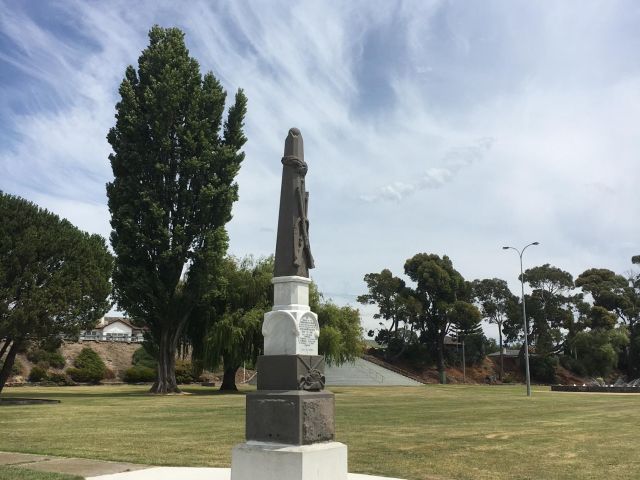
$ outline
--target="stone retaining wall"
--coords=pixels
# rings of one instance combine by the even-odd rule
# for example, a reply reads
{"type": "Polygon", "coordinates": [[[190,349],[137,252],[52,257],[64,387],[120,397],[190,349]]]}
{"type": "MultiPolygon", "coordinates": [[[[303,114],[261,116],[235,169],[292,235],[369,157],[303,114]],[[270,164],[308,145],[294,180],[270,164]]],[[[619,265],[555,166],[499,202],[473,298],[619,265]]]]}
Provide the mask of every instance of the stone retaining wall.
{"type": "Polygon", "coordinates": [[[568,392],[601,393],[640,393],[640,387],[608,386],[588,386],[566,385],[554,385],[550,387],[552,391],[568,392]]]}

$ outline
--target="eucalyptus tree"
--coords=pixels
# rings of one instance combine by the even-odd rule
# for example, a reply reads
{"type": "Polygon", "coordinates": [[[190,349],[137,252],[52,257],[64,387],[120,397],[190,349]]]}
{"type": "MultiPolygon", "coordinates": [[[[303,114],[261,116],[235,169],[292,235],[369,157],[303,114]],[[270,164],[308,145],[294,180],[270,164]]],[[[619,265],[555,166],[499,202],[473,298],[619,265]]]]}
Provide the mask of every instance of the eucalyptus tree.
{"type": "Polygon", "coordinates": [[[184,41],[184,35],[179,29],[154,26],[149,33],[149,44],[138,59],[138,68],[128,67],[119,89],[120,99],[116,106],[116,123],[107,136],[113,152],[109,157],[115,179],[106,186],[112,227],[111,242],[117,258],[113,276],[115,298],[119,306],[137,323],[148,327],[149,339],[158,355],[157,379],[150,391],[156,393],[178,392],[175,376],[176,351],[192,313],[216,285],[217,272],[227,248],[228,240],[225,225],[231,218],[232,205],[239,198],[236,180],[244,154],[240,151],[246,140],[243,131],[243,122],[246,111],[246,98],[241,89],[237,92],[223,125],[226,92],[211,72],[201,75],[198,62],[190,56],[184,41]]]}
{"type": "Polygon", "coordinates": [[[82,232],[70,223],[24,199],[0,193],[0,302],[0,361],[4,357],[0,371],[0,392],[6,383],[17,355],[30,341],[50,339],[63,335],[77,335],[80,330],[93,327],[96,321],[108,311],[111,305],[109,295],[111,290],[110,277],[113,265],[113,260],[102,237],[82,232]]]}
{"type": "Polygon", "coordinates": [[[562,330],[570,321],[573,316],[573,310],[572,306],[575,299],[572,294],[574,287],[573,277],[570,273],[549,264],[527,269],[524,273],[524,281],[529,284],[532,290],[531,294],[526,297],[527,316],[533,319],[532,332],[537,353],[550,353],[557,350],[563,346],[563,334],[562,330]]]}
{"type": "Polygon", "coordinates": [[[503,354],[503,325],[508,320],[510,313],[512,317],[518,316],[513,314],[518,307],[518,299],[510,290],[506,281],[498,278],[475,280],[473,283],[473,294],[477,304],[480,308],[482,318],[488,322],[497,325],[498,329],[500,356],[500,364],[499,377],[501,381],[504,375],[503,354]]]}
{"type": "Polygon", "coordinates": [[[441,257],[435,254],[419,253],[407,260],[404,266],[405,274],[417,284],[412,294],[422,303],[422,311],[417,322],[422,338],[431,338],[437,351],[437,366],[441,383],[446,383],[444,352],[445,337],[460,319],[455,313],[464,310],[459,302],[468,303],[472,302],[472,291],[471,284],[465,281],[462,275],[455,269],[449,257],[445,255],[441,257]]]}
{"type": "MultiPolygon", "coordinates": [[[[378,312],[373,315],[373,319],[381,319],[390,323],[388,326],[381,322],[384,327],[378,333],[376,340],[387,347],[385,352],[388,358],[392,355],[397,358],[402,355],[406,349],[408,342],[412,337],[415,321],[421,310],[421,304],[412,294],[412,290],[406,286],[405,281],[393,275],[389,269],[384,269],[379,273],[369,273],[364,276],[364,280],[367,286],[368,293],[356,297],[359,303],[377,306],[378,312]]],[[[374,335],[370,331],[370,336],[374,335]]]]}
{"type": "MultiPolygon", "coordinates": [[[[576,280],[576,285],[593,298],[593,306],[589,315],[591,322],[611,324],[613,319],[605,313],[607,311],[616,316],[617,320],[627,328],[629,342],[625,350],[626,355],[621,356],[624,360],[622,367],[626,369],[629,376],[637,377],[640,373],[640,278],[631,276],[627,278],[608,269],[598,268],[591,268],[580,274],[576,280]]],[[[633,257],[632,261],[636,262],[638,257],[633,257]]]]}

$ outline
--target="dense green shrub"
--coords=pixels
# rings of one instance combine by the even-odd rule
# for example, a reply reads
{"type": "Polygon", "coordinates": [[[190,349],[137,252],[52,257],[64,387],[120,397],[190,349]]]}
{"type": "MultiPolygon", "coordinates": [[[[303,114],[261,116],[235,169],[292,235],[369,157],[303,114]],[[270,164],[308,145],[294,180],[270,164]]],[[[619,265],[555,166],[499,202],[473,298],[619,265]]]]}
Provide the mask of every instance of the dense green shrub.
{"type": "Polygon", "coordinates": [[[57,351],[50,352],[43,349],[35,349],[27,351],[27,357],[29,361],[35,364],[39,364],[42,362],[47,362],[48,365],[54,368],[60,369],[65,367],[65,360],[63,356],[57,351]]]}
{"type": "Polygon", "coordinates": [[[45,361],[41,361],[36,364],[40,369],[47,371],[48,371],[50,367],[49,362],[45,361]]]}
{"type": "Polygon", "coordinates": [[[513,375],[509,373],[506,373],[503,377],[502,383],[508,384],[516,382],[515,381],[515,379],[513,375]]]}
{"type": "MultiPolygon", "coordinates": [[[[10,375],[13,376],[21,375],[23,368],[23,366],[21,362],[16,358],[12,367],[10,375]]],[[[3,365],[3,361],[0,361],[0,369],[1,369],[3,365]]]]}
{"type": "Polygon", "coordinates": [[[40,382],[47,379],[48,377],[47,370],[41,367],[36,365],[31,370],[29,374],[28,379],[30,382],[40,382]]]}
{"type": "Polygon", "coordinates": [[[74,362],[75,368],[71,368],[67,369],[67,373],[74,381],[84,383],[98,383],[105,377],[107,368],[102,360],[96,352],[89,347],[84,347],[74,362]]]}
{"type": "Polygon", "coordinates": [[[157,361],[144,347],[140,347],[133,353],[132,360],[132,365],[137,366],[144,367],[155,370],[157,365],[157,361]]]}
{"type": "Polygon", "coordinates": [[[48,361],[51,367],[53,368],[60,369],[64,368],[66,362],[64,357],[58,352],[51,352],[48,357],[48,361]]]}
{"type": "Polygon", "coordinates": [[[619,357],[629,343],[629,339],[626,330],[622,329],[616,329],[612,330],[605,330],[583,331],[578,333],[575,338],[574,343],[578,357],[584,366],[588,375],[607,377],[617,365],[619,357]]]}
{"type": "Polygon", "coordinates": [[[404,354],[403,357],[410,365],[416,368],[420,368],[434,364],[434,359],[429,348],[429,346],[423,343],[413,343],[408,345],[404,354]]]}
{"type": "Polygon", "coordinates": [[[586,376],[587,372],[585,367],[583,363],[579,360],[571,356],[567,355],[560,356],[560,363],[563,367],[572,372],[580,376],[586,376]]]}
{"type": "Polygon", "coordinates": [[[60,386],[70,386],[75,385],[75,381],[74,383],[69,376],[63,373],[52,372],[48,376],[48,381],[53,384],[60,386]]]}
{"type": "Polygon", "coordinates": [[[176,380],[178,384],[189,384],[197,381],[197,379],[193,372],[192,363],[185,361],[176,361],[176,380]]]}
{"type": "Polygon", "coordinates": [[[31,362],[35,364],[39,363],[41,361],[46,360],[46,354],[48,353],[41,349],[33,349],[35,350],[30,350],[26,353],[27,359],[31,362]]]}
{"type": "Polygon", "coordinates": [[[124,381],[128,383],[141,383],[152,382],[156,380],[156,373],[155,369],[150,368],[143,366],[138,365],[130,368],[125,371],[123,378],[124,381]]]}
{"type": "Polygon", "coordinates": [[[556,379],[555,369],[558,364],[558,359],[554,356],[536,356],[529,356],[530,374],[532,379],[540,382],[551,383],[555,383],[556,379]]]}

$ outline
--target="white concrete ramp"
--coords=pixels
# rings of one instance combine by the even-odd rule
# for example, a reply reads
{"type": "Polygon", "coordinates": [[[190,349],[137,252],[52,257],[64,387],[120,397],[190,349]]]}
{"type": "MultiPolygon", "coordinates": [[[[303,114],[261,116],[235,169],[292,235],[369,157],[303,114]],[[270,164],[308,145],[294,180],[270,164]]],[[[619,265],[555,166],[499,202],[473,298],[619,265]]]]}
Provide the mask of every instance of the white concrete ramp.
{"type": "Polygon", "coordinates": [[[378,365],[358,357],[353,363],[346,363],[340,366],[325,366],[326,386],[417,386],[422,385],[421,383],[378,365]]]}

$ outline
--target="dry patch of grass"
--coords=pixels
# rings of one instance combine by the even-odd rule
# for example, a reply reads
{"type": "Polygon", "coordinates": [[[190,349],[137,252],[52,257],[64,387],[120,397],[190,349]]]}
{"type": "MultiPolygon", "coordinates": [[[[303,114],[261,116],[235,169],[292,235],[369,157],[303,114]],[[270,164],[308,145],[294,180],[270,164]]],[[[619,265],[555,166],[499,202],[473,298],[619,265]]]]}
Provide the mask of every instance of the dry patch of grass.
{"type": "MultiPolygon", "coordinates": [[[[640,456],[636,453],[640,440],[640,396],[595,394],[575,395],[536,389],[532,398],[525,397],[523,386],[441,386],[429,385],[419,387],[335,388],[337,409],[337,439],[349,445],[350,471],[399,477],[411,480],[434,479],[640,479],[640,456]]],[[[146,387],[124,386],[100,387],[32,388],[8,389],[7,395],[54,398],[63,401],[57,405],[1,407],[0,412],[0,431],[9,433],[0,437],[0,450],[102,459],[161,465],[229,466],[231,446],[244,440],[244,395],[213,395],[211,389],[195,388],[187,390],[193,395],[159,397],[146,395],[146,387]]]]}

